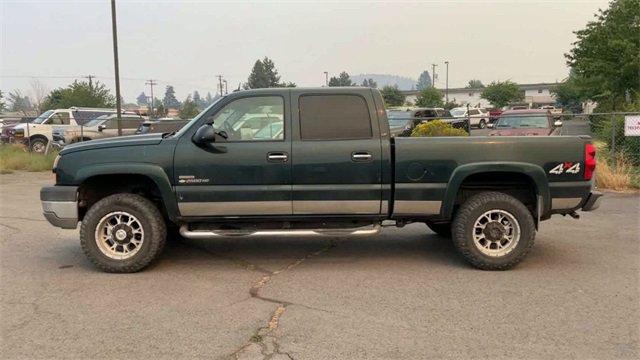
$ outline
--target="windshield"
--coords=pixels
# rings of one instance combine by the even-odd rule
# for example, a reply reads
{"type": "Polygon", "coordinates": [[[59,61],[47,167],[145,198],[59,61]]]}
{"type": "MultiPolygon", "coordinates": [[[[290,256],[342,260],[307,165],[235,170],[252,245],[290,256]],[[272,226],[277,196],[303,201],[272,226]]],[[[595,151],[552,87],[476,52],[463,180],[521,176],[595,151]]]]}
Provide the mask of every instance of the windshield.
{"type": "Polygon", "coordinates": [[[549,124],[548,120],[546,116],[513,116],[511,117],[507,116],[499,118],[495,126],[497,128],[548,128],[549,124]]]}
{"type": "Polygon", "coordinates": [[[410,124],[410,119],[391,119],[391,118],[388,120],[390,128],[391,127],[404,127],[410,124]]]}
{"type": "Polygon", "coordinates": [[[87,127],[92,127],[100,125],[100,124],[106,120],[106,118],[103,118],[101,115],[101,117],[91,120],[87,122],[82,126],[87,127]]]}
{"type": "Polygon", "coordinates": [[[455,108],[449,111],[453,117],[461,117],[466,116],[466,109],[462,108],[455,108]]]}
{"type": "Polygon", "coordinates": [[[413,116],[411,111],[388,111],[387,114],[389,120],[404,119],[409,119],[413,116]]]}
{"type": "Polygon", "coordinates": [[[42,123],[51,116],[54,112],[53,110],[49,110],[43,113],[32,121],[32,123],[36,124],[40,124],[42,123]]]}

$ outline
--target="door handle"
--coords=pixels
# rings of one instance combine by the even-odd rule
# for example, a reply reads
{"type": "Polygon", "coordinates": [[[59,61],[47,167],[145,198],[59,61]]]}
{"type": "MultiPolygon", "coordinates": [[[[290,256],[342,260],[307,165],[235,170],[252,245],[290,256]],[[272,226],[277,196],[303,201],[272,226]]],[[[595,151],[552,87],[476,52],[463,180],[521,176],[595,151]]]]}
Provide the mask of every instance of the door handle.
{"type": "Polygon", "coordinates": [[[284,152],[271,152],[267,154],[267,160],[270,162],[287,162],[288,160],[288,154],[284,152]]]}
{"type": "Polygon", "coordinates": [[[352,161],[361,162],[367,162],[371,160],[372,159],[372,155],[368,152],[355,152],[351,154],[352,160],[352,161]]]}

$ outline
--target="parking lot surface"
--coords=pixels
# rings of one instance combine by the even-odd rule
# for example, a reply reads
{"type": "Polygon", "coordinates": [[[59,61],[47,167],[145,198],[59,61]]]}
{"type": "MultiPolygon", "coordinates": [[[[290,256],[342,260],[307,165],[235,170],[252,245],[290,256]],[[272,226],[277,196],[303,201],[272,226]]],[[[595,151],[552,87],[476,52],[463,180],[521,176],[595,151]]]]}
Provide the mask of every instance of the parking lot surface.
{"type": "Polygon", "coordinates": [[[77,231],[54,229],[41,217],[38,193],[40,186],[54,182],[49,173],[18,173],[0,176],[0,259],[2,358],[140,358],[405,359],[453,357],[496,358],[639,358],[640,316],[640,195],[608,193],[599,211],[583,214],[580,220],[558,217],[543,223],[532,252],[524,262],[510,272],[477,271],[462,261],[448,241],[430,232],[424,224],[414,224],[401,229],[387,228],[380,235],[367,238],[231,238],[209,241],[199,240],[171,241],[157,264],[137,274],[104,274],[93,268],[80,249],[77,231]]]}

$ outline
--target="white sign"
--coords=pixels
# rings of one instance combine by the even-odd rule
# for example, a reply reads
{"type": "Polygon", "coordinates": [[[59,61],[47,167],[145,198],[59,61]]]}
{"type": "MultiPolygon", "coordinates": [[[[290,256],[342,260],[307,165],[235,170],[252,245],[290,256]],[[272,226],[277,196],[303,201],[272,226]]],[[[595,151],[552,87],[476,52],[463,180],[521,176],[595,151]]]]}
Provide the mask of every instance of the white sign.
{"type": "Polygon", "coordinates": [[[626,116],[625,117],[625,121],[624,132],[625,136],[640,136],[640,115],[628,115],[626,116]]]}

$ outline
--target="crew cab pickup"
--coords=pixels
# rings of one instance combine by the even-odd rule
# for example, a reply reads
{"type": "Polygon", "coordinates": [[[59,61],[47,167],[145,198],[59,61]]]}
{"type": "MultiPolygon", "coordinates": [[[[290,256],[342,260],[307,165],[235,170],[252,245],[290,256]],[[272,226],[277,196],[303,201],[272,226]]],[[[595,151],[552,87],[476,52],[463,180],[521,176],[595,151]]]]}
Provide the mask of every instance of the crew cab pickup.
{"type": "Polygon", "coordinates": [[[224,236],[374,235],[385,225],[403,226],[413,222],[425,223],[435,232],[451,239],[464,259],[480,269],[501,270],[510,268],[522,260],[532,246],[539,222],[555,214],[578,216],[577,210],[589,211],[597,208],[602,195],[594,189],[595,149],[587,136],[527,137],[487,137],[391,138],[381,94],[376,89],[351,87],[345,88],[274,88],[236,92],[220,98],[176,133],[139,135],[71,144],[63,149],[54,163],[56,186],[41,188],[43,214],[52,225],[73,230],[80,220],[80,242],[85,253],[98,267],[107,272],[134,272],[142,269],[159,256],[168,235],[189,238],[213,238],[224,236]]]}

